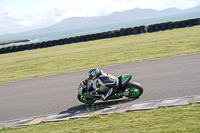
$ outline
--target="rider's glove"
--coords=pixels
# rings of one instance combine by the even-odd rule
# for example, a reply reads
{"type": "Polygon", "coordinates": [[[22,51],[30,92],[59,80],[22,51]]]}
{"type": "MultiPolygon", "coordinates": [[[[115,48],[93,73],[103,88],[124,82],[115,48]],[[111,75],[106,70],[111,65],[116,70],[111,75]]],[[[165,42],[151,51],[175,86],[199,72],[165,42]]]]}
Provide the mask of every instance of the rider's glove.
{"type": "Polygon", "coordinates": [[[86,86],[87,84],[87,80],[82,80],[82,83],[81,81],[80,85],[82,88],[86,88],[88,86],[86,86]]]}
{"type": "Polygon", "coordinates": [[[82,83],[87,84],[88,80],[89,79],[86,79],[82,81],[84,82],[82,83]]]}

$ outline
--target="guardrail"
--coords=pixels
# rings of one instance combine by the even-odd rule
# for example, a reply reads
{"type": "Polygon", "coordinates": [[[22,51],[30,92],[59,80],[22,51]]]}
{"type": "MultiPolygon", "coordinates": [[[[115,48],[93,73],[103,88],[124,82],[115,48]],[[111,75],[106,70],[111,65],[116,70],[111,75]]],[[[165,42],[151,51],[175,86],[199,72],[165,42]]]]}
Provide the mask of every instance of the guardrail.
{"type": "Polygon", "coordinates": [[[104,32],[92,34],[90,34],[79,36],[72,37],[59,39],[57,40],[53,40],[35,43],[28,44],[15,46],[4,47],[0,48],[0,54],[3,54],[8,53],[34,49],[50,47],[60,45],[75,43],[101,39],[117,37],[122,36],[130,35],[135,34],[135,35],[150,32],[154,32],[167,30],[171,30],[177,28],[184,28],[189,26],[189,27],[193,26],[200,25],[200,18],[193,18],[195,19],[190,19],[186,20],[171,22],[173,21],[163,23],[159,23],[147,26],[144,25],[136,27],[122,28],[118,30],[104,32]]]}

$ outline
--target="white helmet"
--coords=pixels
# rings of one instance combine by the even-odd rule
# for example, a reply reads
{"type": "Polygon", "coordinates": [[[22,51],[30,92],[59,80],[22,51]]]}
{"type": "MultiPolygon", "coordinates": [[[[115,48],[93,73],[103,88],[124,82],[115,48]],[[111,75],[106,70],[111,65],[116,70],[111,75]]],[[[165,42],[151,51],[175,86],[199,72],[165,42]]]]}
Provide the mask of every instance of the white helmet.
{"type": "Polygon", "coordinates": [[[100,74],[100,70],[97,68],[91,68],[89,71],[89,79],[93,79],[93,80],[97,78],[100,74]]]}

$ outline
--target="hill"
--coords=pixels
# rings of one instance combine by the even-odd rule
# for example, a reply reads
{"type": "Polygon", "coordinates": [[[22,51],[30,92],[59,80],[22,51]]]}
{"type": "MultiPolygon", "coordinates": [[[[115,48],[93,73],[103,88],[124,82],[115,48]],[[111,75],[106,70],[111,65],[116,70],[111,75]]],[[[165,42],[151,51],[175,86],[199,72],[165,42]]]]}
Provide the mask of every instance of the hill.
{"type": "Polygon", "coordinates": [[[170,8],[163,10],[160,11],[152,9],[145,9],[135,8],[130,10],[126,10],[121,12],[114,12],[111,14],[107,16],[91,17],[74,17],[65,19],[58,23],[49,27],[43,29],[43,31],[48,30],[54,31],[59,30],[73,29],[87,27],[102,25],[107,24],[118,23],[122,22],[139,20],[144,19],[160,17],[174,15],[192,12],[199,11],[200,11],[200,6],[196,6],[198,7],[188,9],[186,10],[182,10],[175,8],[170,8]]]}
{"type": "Polygon", "coordinates": [[[83,28],[97,26],[106,25],[115,23],[119,23],[123,22],[141,20],[145,19],[154,18],[168,16],[180,14],[195,12],[200,11],[200,5],[193,8],[187,9],[185,10],[181,10],[177,8],[170,8],[163,10],[145,9],[136,8],[119,12],[114,12],[109,15],[105,16],[89,17],[75,17],[67,18],[51,26],[40,29],[33,30],[19,33],[2,35],[1,34],[0,38],[17,37],[27,35],[43,34],[44,33],[57,32],[67,30],[83,28]]]}

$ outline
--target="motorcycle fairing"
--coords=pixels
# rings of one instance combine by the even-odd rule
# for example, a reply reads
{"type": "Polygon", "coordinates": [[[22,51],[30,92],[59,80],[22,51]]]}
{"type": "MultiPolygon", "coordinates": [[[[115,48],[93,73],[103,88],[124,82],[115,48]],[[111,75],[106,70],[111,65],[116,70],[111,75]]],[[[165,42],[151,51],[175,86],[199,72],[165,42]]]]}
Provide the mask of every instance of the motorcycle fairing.
{"type": "Polygon", "coordinates": [[[127,74],[125,75],[121,75],[119,78],[120,83],[119,81],[119,87],[123,87],[125,85],[132,79],[132,75],[127,74]]]}
{"type": "Polygon", "coordinates": [[[111,78],[107,76],[100,76],[99,78],[103,84],[107,85],[108,84],[112,84],[116,82],[116,80],[111,78]]]}
{"type": "Polygon", "coordinates": [[[82,86],[79,86],[78,89],[78,94],[82,95],[83,94],[83,90],[82,86]]]}

